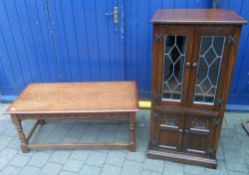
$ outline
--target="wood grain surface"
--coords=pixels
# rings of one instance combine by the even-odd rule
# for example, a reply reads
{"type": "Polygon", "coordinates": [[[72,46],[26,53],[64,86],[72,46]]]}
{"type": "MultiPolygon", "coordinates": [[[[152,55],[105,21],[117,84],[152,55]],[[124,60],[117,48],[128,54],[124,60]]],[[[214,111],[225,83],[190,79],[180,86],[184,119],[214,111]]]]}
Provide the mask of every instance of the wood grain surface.
{"type": "Polygon", "coordinates": [[[158,10],[154,16],[151,21],[152,23],[165,24],[216,24],[243,24],[247,23],[247,21],[237,14],[230,10],[216,9],[165,9],[163,10],[158,10]]]}
{"type": "Polygon", "coordinates": [[[32,84],[28,85],[25,89],[11,106],[7,109],[6,113],[15,114],[36,114],[43,113],[41,114],[56,113],[75,113],[118,112],[137,111],[138,107],[137,86],[135,82],[85,82],[83,83],[44,83],[32,84]]]}

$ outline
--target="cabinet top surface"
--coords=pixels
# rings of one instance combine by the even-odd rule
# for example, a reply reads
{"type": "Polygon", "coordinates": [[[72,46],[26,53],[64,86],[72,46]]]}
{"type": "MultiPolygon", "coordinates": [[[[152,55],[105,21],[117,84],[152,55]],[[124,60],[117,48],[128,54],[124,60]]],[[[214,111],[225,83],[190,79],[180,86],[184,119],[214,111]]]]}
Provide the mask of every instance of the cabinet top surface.
{"type": "Polygon", "coordinates": [[[55,113],[88,113],[111,112],[128,112],[137,111],[138,109],[137,87],[135,82],[85,82],[83,83],[44,83],[32,84],[28,85],[22,93],[18,97],[14,103],[7,109],[6,113],[18,114],[22,114],[55,113]]]}
{"type": "Polygon", "coordinates": [[[151,21],[152,23],[157,24],[245,24],[248,22],[240,16],[234,12],[230,10],[220,9],[162,9],[157,11],[151,21]]]}

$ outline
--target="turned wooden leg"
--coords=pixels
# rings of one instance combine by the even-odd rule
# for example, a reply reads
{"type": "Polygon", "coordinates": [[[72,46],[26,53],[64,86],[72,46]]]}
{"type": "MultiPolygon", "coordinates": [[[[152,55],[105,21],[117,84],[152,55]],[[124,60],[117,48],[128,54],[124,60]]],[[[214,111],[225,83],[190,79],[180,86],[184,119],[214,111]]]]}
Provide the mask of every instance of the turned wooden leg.
{"type": "Polygon", "coordinates": [[[136,151],[136,147],[135,136],[135,132],[136,122],[135,113],[130,113],[129,120],[130,135],[130,139],[129,150],[133,152],[136,151]]]}
{"type": "Polygon", "coordinates": [[[16,115],[12,114],[11,117],[11,119],[14,125],[15,125],[18,132],[19,137],[21,144],[20,146],[23,153],[25,153],[29,152],[29,148],[27,146],[27,142],[26,137],[23,131],[23,127],[22,126],[20,118],[19,120],[18,117],[16,115]]]}
{"type": "Polygon", "coordinates": [[[44,125],[46,123],[45,120],[41,119],[38,120],[40,125],[44,125]]]}

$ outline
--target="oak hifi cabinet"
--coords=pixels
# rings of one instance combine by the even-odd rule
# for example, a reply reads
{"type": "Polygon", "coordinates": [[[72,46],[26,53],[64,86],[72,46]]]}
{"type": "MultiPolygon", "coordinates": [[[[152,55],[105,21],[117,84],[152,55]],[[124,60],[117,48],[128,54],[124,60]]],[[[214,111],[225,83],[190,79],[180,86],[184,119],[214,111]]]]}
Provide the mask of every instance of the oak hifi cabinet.
{"type": "Polygon", "coordinates": [[[231,78],[240,36],[241,26],[247,22],[233,11],[216,9],[166,9],[164,10],[158,10],[152,19],[153,27],[152,82],[152,110],[151,115],[150,138],[147,155],[151,158],[159,158],[184,163],[201,165],[207,167],[216,168],[217,164],[216,157],[216,152],[218,144],[231,78]]]}

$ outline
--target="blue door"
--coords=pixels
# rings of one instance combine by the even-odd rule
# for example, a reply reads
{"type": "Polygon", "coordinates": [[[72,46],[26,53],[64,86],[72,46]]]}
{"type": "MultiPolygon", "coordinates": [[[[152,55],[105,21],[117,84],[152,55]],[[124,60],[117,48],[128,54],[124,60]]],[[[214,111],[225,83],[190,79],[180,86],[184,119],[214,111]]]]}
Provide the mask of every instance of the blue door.
{"type": "Polygon", "coordinates": [[[66,0],[47,0],[46,2],[48,15],[52,33],[51,35],[54,48],[56,54],[55,57],[57,64],[58,73],[57,77],[58,81],[91,81],[124,80],[124,50],[123,9],[122,0],[107,0],[109,1],[91,0],[72,1],[66,0]]]}
{"type": "Polygon", "coordinates": [[[32,0],[12,1],[4,0],[0,2],[0,97],[12,95],[18,95],[26,85],[32,82],[93,81],[102,81],[125,80],[124,57],[124,20],[122,0],[32,0]]]}
{"type": "MultiPolygon", "coordinates": [[[[152,27],[149,21],[157,9],[166,8],[210,8],[213,1],[209,0],[123,0],[0,0],[0,100],[18,95],[28,83],[33,82],[91,81],[120,80],[134,80],[138,82],[138,87],[140,98],[149,98],[151,90],[151,63],[152,51],[151,47],[152,39],[152,27]],[[113,14],[115,6],[118,12],[118,22],[114,22],[113,14]]],[[[233,104],[249,104],[248,68],[249,63],[247,56],[249,53],[249,25],[245,25],[242,30],[236,63],[234,67],[233,78],[228,103],[233,104]]],[[[221,8],[232,9],[241,15],[246,19],[249,19],[249,0],[243,0],[233,1],[223,0],[220,5],[221,8]]]]}

